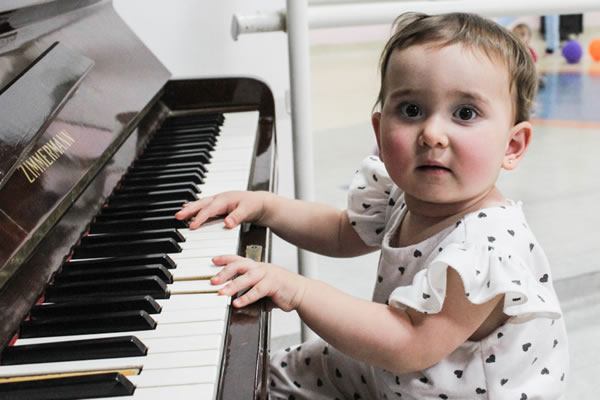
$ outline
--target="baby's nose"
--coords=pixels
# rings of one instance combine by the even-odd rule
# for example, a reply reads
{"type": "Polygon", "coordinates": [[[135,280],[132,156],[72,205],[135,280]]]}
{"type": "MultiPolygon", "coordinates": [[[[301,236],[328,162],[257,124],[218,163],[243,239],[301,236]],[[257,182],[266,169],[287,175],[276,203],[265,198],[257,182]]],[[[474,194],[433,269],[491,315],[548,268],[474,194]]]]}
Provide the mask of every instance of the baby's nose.
{"type": "Polygon", "coordinates": [[[431,148],[440,147],[446,147],[448,144],[448,137],[446,131],[446,125],[442,118],[434,116],[432,116],[425,121],[422,132],[418,139],[418,144],[421,146],[427,146],[431,148]]]}

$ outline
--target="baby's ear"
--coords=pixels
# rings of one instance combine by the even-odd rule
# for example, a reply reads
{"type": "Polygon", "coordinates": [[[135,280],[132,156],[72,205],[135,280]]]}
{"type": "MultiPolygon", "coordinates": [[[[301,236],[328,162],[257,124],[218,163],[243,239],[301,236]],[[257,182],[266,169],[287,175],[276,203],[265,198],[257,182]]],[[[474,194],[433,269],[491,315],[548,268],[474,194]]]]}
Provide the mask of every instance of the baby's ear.
{"type": "Polygon", "coordinates": [[[381,149],[380,133],[381,113],[379,112],[373,112],[371,120],[373,129],[376,139],[377,144],[379,151],[379,158],[383,161],[381,149]]]}
{"type": "Polygon", "coordinates": [[[512,170],[516,168],[525,154],[530,142],[532,133],[532,126],[528,121],[524,121],[517,124],[511,128],[509,139],[502,166],[505,170],[512,170]]]}

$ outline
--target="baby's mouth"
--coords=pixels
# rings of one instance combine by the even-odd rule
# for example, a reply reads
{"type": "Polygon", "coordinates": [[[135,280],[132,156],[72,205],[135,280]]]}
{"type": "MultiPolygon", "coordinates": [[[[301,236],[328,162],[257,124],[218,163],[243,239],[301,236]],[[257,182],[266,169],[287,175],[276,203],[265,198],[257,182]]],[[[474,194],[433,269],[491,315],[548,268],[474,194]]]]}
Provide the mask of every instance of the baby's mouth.
{"type": "Polygon", "coordinates": [[[439,172],[444,171],[450,172],[452,171],[448,168],[441,165],[422,165],[417,167],[417,171],[418,170],[425,172],[432,171],[430,172],[441,171],[439,172]]]}

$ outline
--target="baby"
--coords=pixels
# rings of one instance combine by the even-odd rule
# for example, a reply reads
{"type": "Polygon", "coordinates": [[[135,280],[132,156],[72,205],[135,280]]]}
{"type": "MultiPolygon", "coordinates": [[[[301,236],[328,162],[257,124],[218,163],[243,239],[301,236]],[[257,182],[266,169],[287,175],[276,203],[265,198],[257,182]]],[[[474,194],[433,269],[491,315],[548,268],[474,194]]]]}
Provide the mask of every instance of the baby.
{"type": "Polygon", "coordinates": [[[381,250],[373,300],[366,301],[341,292],[327,284],[300,276],[283,268],[231,255],[217,255],[212,262],[224,268],[210,280],[214,285],[230,281],[219,293],[229,295],[250,289],[232,303],[240,308],[265,296],[284,311],[295,310],[320,338],[271,356],[270,399],[563,399],[568,365],[567,337],[546,257],[527,224],[520,203],[505,198],[495,184],[500,170],[516,169],[530,144],[532,127],[528,119],[536,89],[536,71],[527,47],[504,28],[476,15],[456,13],[432,16],[410,13],[397,18],[395,32],[386,45],[381,58],[381,88],[371,122],[381,155],[365,158],[352,181],[347,210],[283,198],[267,192],[228,192],[187,204],[176,216],[181,219],[193,218],[189,227],[196,228],[210,218],[225,213],[225,225],[230,228],[246,221],[269,227],[278,235],[299,247],[330,256],[348,257],[381,250]]]}

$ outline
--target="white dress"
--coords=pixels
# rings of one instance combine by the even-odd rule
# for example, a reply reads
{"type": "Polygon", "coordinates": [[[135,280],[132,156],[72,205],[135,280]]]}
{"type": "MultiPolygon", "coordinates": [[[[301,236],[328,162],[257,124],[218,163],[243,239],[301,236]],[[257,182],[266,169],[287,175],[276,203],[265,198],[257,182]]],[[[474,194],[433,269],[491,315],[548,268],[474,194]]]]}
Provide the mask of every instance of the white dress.
{"type": "Polygon", "coordinates": [[[475,304],[481,304],[500,294],[504,294],[504,312],[510,319],[481,341],[466,341],[447,357],[431,367],[415,373],[395,374],[349,358],[319,339],[279,353],[271,357],[271,399],[447,399],[559,399],[564,397],[566,380],[569,364],[566,332],[559,304],[553,288],[547,259],[526,223],[520,204],[483,209],[465,216],[455,224],[420,243],[400,248],[389,247],[389,241],[406,212],[403,194],[390,180],[379,158],[369,157],[363,161],[353,180],[350,190],[348,212],[352,225],[365,243],[382,249],[373,297],[373,301],[401,309],[409,307],[424,313],[438,313],[443,305],[446,288],[446,271],[448,267],[455,269],[461,277],[468,299],[475,304]]]}

